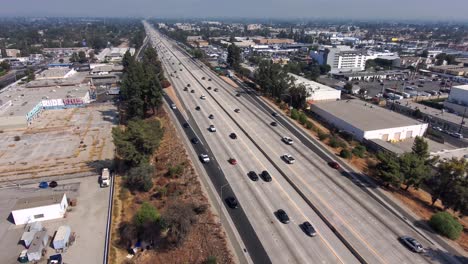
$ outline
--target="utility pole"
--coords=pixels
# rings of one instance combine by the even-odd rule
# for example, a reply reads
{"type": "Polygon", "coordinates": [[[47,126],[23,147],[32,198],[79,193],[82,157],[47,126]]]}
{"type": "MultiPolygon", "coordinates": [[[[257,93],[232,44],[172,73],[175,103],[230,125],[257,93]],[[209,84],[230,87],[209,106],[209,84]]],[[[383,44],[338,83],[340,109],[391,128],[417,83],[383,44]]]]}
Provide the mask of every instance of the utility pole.
{"type": "Polygon", "coordinates": [[[462,134],[461,133],[464,122],[464,120],[467,108],[465,106],[464,111],[462,118],[462,121],[461,121],[458,133],[462,134]]]}

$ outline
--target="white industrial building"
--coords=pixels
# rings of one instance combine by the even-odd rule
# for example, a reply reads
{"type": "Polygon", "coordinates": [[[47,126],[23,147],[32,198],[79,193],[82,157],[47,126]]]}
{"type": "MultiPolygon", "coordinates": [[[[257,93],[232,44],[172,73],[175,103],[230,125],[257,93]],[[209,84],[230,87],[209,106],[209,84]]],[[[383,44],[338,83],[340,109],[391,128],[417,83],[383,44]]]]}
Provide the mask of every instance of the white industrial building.
{"type": "Polygon", "coordinates": [[[423,136],[428,127],[428,123],[423,123],[381,107],[358,100],[342,100],[340,101],[334,101],[318,102],[311,105],[311,111],[330,124],[353,135],[355,139],[361,141],[365,139],[368,140],[376,139],[384,141],[398,141],[419,136],[423,136]]]}
{"type": "Polygon", "coordinates": [[[461,85],[457,86],[453,86],[450,91],[449,97],[448,98],[444,103],[444,107],[466,117],[467,116],[465,111],[468,107],[468,85],[461,85]]]}
{"type": "Polygon", "coordinates": [[[319,83],[305,78],[294,74],[288,73],[294,80],[294,85],[304,85],[307,90],[308,96],[305,100],[309,103],[312,103],[316,101],[332,100],[336,100],[341,98],[341,91],[325,85],[319,83]]]}
{"type": "Polygon", "coordinates": [[[66,212],[68,205],[66,194],[62,193],[63,194],[56,194],[44,196],[25,198],[18,200],[16,204],[11,213],[13,217],[14,223],[17,225],[27,224],[38,221],[53,220],[51,219],[63,218],[66,212]]]}
{"type": "Polygon", "coordinates": [[[322,65],[327,64],[331,66],[331,73],[343,72],[350,71],[361,71],[365,70],[365,66],[367,58],[367,52],[362,50],[357,50],[353,49],[348,46],[339,46],[335,47],[323,48],[317,51],[312,51],[309,56],[322,65]]]}

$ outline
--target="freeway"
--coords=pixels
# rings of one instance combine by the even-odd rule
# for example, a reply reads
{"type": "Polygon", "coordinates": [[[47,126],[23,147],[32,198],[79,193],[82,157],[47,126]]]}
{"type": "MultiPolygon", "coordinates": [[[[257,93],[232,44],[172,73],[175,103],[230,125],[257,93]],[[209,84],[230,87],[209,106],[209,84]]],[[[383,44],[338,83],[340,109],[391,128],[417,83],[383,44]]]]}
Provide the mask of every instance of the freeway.
{"type": "MultiPolygon", "coordinates": [[[[203,137],[219,162],[219,165],[236,194],[237,198],[245,211],[257,234],[271,259],[275,263],[309,263],[313,262],[334,263],[355,263],[359,262],[320,220],[314,212],[297,194],[281,177],[275,178],[279,173],[249,140],[245,140],[242,135],[242,131],[234,124],[232,120],[225,117],[225,113],[208,98],[204,100],[198,99],[199,91],[203,89],[190,75],[184,76],[180,73],[177,78],[172,79],[174,87],[179,91],[187,84],[191,84],[191,89],[197,90],[197,96],[188,96],[182,100],[186,109],[193,109],[198,105],[202,106],[200,110],[191,114],[187,111],[187,116],[192,127],[195,125],[201,128],[198,137],[203,137]],[[269,183],[261,181],[253,182],[245,174],[252,169],[258,172],[265,169],[273,175],[273,181],[269,183]],[[314,238],[307,237],[299,226],[305,221],[311,221],[318,230],[319,234],[314,238]],[[290,215],[291,223],[287,225],[281,224],[276,218],[274,212],[279,209],[283,209],[290,215]],[[225,141],[230,140],[228,135],[233,132],[237,134],[236,144],[225,141]],[[206,128],[214,122],[218,130],[214,133],[208,132],[206,128]],[[231,165],[226,161],[231,157],[235,157],[238,161],[237,165],[231,165]],[[216,118],[210,122],[207,117],[211,112],[216,118]]],[[[163,64],[168,72],[179,72],[179,65],[173,65],[169,58],[160,51],[163,64]]],[[[246,238],[242,237],[245,244],[246,238]]],[[[250,254],[254,253],[249,249],[250,254]]]]}
{"type": "MultiPolygon", "coordinates": [[[[310,143],[286,124],[282,118],[273,118],[269,109],[255,101],[254,96],[245,90],[236,90],[223,81],[206,67],[200,68],[200,64],[189,57],[168,40],[158,36],[161,41],[157,46],[161,53],[165,64],[175,76],[173,80],[177,93],[187,107],[187,112],[199,105],[203,108],[194,114],[194,121],[203,127],[216,123],[219,130],[224,133],[225,137],[215,137],[207,131],[208,144],[219,150],[214,155],[227,159],[235,153],[240,165],[235,167],[233,185],[239,181],[239,174],[243,175],[250,170],[252,165],[265,167],[276,176],[274,182],[279,186],[268,186],[270,193],[251,187],[248,181],[239,186],[239,190],[234,189],[241,203],[245,206],[246,214],[255,214],[259,208],[268,208],[264,213],[250,220],[260,238],[265,233],[258,224],[262,217],[268,217],[268,211],[279,204],[296,214],[293,218],[310,215],[311,222],[318,226],[325,247],[318,245],[315,251],[326,250],[337,256],[335,260],[348,263],[348,258],[343,257],[348,249],[360,262],[371,263],[422,263],[435,261],[450,262],[454,259],[445,260],[431,246],[435,246],[434,242],[427,239],[400,219],[382,203],[374,200],[362,186],[351,184],[348,178],[328,167],[326,161],[333,158],[325,155],[316,149],[310,147],[310,143]],[[397,238],[402,235],[412,235],[429,247],[427,253],[419,256],[409,251],[401,245],[397,238]],[[247,139],[239,144],[230,143],[226,146],[227,134],[233,132],[247,139]],[[296,158],[296,163],[292,165],[285,164],[279,156],[287,152],[296,158]],[[285,145],[279,140],[284,134],[292,137],[295,142],[292,146],[285,145]],[[243,201],[244,196],[253,198],[252,203],[259,202],[255,207],[248,208],[243,201]],[[190,83],[196,94],[180,89],[190,83]],[[272,128],[270,124],[273,120],[278,121],[280,126],[272,128]],[[215,114],[215,120],[211,121],[206,117],[210,114],[215,114]],[[203,101],[197,98],[203,93],[208,98],[203,101]],[[236,107],[241,110],[239,114],[232,112],[236,107]],[[271,201],[262,200],[266,194],[271,201]],[[219,92],[214,92],[214,88],[219,88],[219,92]],[[278,201],[274,196],[282,197],[278,201]],[[241,96],[235,96],[241,91],[241,96]]],[[[315,258],[289,246],[304,240],[290,229],[285,235],[284,230],[277,229],[278,234],[288,243],[267,245],[265,239],[260,239],[271,258],[276,260],[277,247],[281,247],[281,256],[286,256],[287,261],[303,262],[315,258]]],[[[229,171],[234,168],[225,163],[222,171],[229,171]]],[[[311,249],[309,244],[306,251],[311,249]]],[[[332,258],[327,259],[332,262],[332,258]]]]}

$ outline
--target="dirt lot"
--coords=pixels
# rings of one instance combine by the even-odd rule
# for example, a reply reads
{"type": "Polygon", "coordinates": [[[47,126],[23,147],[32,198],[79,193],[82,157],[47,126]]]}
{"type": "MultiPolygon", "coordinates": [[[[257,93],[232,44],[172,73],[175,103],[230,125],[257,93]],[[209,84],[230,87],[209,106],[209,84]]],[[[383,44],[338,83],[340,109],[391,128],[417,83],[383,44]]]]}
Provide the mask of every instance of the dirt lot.
{"type": "Polygon", "coordinates": [[[23,179],[68,174],[80,173],[93,171],[96,167],[95,161],[112,160],[114,155],[114,148],[110,136],[112,127],[118,122],[116,107],[110,103],[104,104],[91,104],[84,108],[79,108],[60,110],[52,110],[44,111],[32,124],[27,130],[3,132],[0,137],[0,182],[23,179]]]}
{"type": "Polygon", "coordinates": [[[198,177],[191,163],[183,144],[165,111],[160,111],[158,118],[161,122],[165,130],[164,137],[153,161],[156,171],[153,178],[154,186],[152,190],[146,193],[131,193],[123,186],[121,177],[117,181],[113,224],[110,263],[120,264],[126,261],[133,263],[203,263],[210,256],[215,256],[218,263],[234,263],[227,246],[226,237],[220,224],[215,219],[209,208],[209,204],[205,195],[202,190],[198,177]],[[127,257],[127,249],[117,246],[118,236],[115,232],[121,221],[131,221],[134,215],[142,201],[148,201],[157,208],[159,212],[163,215],[169,203],[180,203],[185,202],[208,206],[208,210],[198,216],[197,222],[193,225],[183,245],[178,248],[166,250],[146,250],[129,259],[127,257]],[[180,165],[184,168],[181,173],[176,176],[169,177],[167,168],[180,165]]]}

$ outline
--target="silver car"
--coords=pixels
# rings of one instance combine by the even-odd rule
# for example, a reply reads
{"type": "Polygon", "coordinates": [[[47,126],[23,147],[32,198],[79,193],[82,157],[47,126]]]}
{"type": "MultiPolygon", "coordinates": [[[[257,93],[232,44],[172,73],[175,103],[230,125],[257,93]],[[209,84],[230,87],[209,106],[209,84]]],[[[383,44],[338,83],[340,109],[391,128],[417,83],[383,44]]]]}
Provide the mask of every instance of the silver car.
{"type": "Polygon", "coordinates": [[[413,251],[417,253],[421,253],[424,252],[424,249],[422,245],[415,239],[411,237],[407,236],[401,236],[399,239],[401,240],[403,244],[404,244],[413,251]]]}

